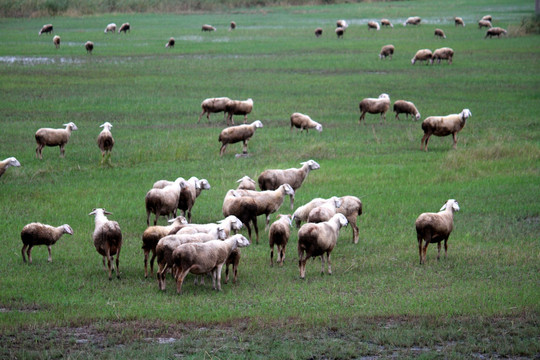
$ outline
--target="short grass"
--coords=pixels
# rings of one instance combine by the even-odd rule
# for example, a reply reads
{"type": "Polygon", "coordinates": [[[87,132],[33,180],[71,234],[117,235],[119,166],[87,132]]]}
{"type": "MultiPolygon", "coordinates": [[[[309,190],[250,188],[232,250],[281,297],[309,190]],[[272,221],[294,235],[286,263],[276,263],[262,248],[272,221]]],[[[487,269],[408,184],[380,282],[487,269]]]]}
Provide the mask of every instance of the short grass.
{"type": "MultiPolygon", "coordinates": [[[[169,15],[137,14],[0,20],[1,158],[17,156],[23,167],[9,169],[1,178],[0,303],[1,357],[34,358],[72,357],[149,358],[313,358],[392,357],[458,358],[472,356],[536,357],[540,353],[539,324],[539,260],[540,248],[539,123],[540,37],[519,35],[520,20],[534,11],[531,1],[415,1],[253,9],[219,14],[169,15]],[[243,250],[238,284],[225,284],[221,293],[187,282],[178,296],[169,277],[167,290],[159,293],[155,279],[144,279],[141,235],[146,226],[144,196],[155,180],[195,176],[208,179],[213,189],[203,192],[194,208],[194,221],[202,223],[220,220],[223,196],[243,174],[256,178],[264,169],[296,167],[310,158],[320,163],[321,169],[311,173],[295,198],[297,207],[315,197],[352,194],[361,197],[365,210],[359,221],[360,243],[351,244],[352,230],[344,228],[332,256],[334,275],[320,275],[320,261],[308,262],[306,281],[299,280],[296,248],[297,232],[293,229],[284,267],[269,267],[268,234],[261,230],[261,242],[243,250]],[[391,111],[382,125],[377,115],[367,115],[366,124],[358,124],[358,101],[385,92],[393,99],[413,100],[423,117],[453,113],[469,108],[473,115],[458,137],[458,150],[451,150],[451,138],[432,138],[428,153],[420,151],[421,125],[409,119],[394,120],[391,111]],[[264,124],[249,143],[250,157],[237,159],[241,144],[230,145],[221,159],[217,137],[224,125],[221,113],[197,123],[201,100],[216,96],[255,100],[250,120],[260,119],[264,124]],[[426,265],[419,266],[414,220],[421,212],[438,210],[449,197],[460,202],[447,258],[436,261],[436,246],[429,247],[426,265]],[[93,218],[86,215],[95,207],[106,207],[122,228],[121,279],[109,282],[91,240],[93,218]],[[53,245],[53,262],[48,264],[46,247],[34,248],[32,265],[22,264],[20,229],[33,220],[54,225],[69,223],[76,232],[53,245]],[[41,162],[35,158],[34,132],[41,127],[60,127],[71,120],[78,125],[61,160],[58,148],[46,148],[41,162]],[[411,66],[410,59],[419,48],[452,47],[456,53],[453,65],[411,66]],[[111,121],[116,142],[110,166],[101,166],[96,138],[104,121],[111,121]],[[305,112],[324,125],[323,133],[297,134],[289,130],[288,116],[294,111],[305,112]],[[475,21],[487,12],[494,16],[494,25],[510,29],[508,38],[485,40],[475,21]],[[105,35],[102,30],[110,22],[131,22],[132,32],[125,35],[105,35]],[[61,48],[56,50],[49,35],[36,35],[42,25],[51,21],[62,38],[61,48]],[[367,19],[391,18],[396,27],[367,32],[367,19]],[[346,18],[351,24],[343,40],[337,40],[333,31],[338,18],[346,18]],[[397,50],[393,60],[378,60],[380,47],[393,42],[397,50]],[[399,25],[409,15],[420,15],[425,21],[419,28],[399,25]],[[441,27],[449,38],[443,41],[433,38],[434,27],[441,27]],[[87,55],[82,44],[89,39],[96,43],[93,55],[87,55]],[[468,26],[455,29],[452,16],[462,16],[468,26]],[[203,22],[217,26],[216,33],[200,33],[203,22]],[[171,35],[178,40],[174,50],[163,47],[171,35]],[[312,30],[322,25],[324,36],[316,40],[312,30]],[[232,19],[239,25],[233,33],[225,30],[232,19]]],[[[287,198],[279,212],[291,213],[287,198]]]]}

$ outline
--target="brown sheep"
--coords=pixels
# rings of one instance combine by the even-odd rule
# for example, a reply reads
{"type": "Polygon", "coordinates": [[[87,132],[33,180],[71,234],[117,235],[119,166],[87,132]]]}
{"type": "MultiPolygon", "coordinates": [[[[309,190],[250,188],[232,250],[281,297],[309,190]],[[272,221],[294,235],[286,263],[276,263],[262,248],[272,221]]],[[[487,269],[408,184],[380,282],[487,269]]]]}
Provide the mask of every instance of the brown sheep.
{"type": "Polygon", "coordinates": [[[244,115],[244,125],[247,121],[247,115],[251,113],[253,109],[253,100],[250,98],[244,101],[236,100],[229,100],[225,105],[225,110],[224,110],[227,115],[227,125],[234,125],[233,115],[244,115]]]}
{"type": "Polygon", "coordinates": [[[389,44],[382,47],[379,55],[380,59],[382,59],[388,57],[392,58],[393,54],[394,54],[395,48],[393,45],[389,44]]]}
{"type": "Polygon", "coordinates": [[[51,24],[45,24],[41,29],[38,34],[38,35],[45,34],[52,34],[53,29],[53,25],[51,24]]]}
{"type": "Polygon", "coordinates": [[[105,269],[105,259],[107,259],[108,272],[109,276],[109,280],[112,280],[112,271],[115,267],[113,263],[114,257],[116,254],[116,274],[118,279],[120,278],[119,271],[119,257],[122,244],[122,234],[119,225],[116,221],[111,221],[107,219],[106,215],[112,215],[111,213],[101,208],[96,208],[88,215],[95,215],[95,228],[93,234],[93,239],[95,247],[98,253],[103,256],[103,265],[105,269]]]}
{"type": "Polygon", "coordinates": [[[36,158],[42,159],[42,150],[44,146],[50,146],[48,147],[59,146],[60,148],[60,156],[64,158],[65,152],[65,146],[68,142],[70,138],[71,132],[78,129],[76,125],[72,122],[62,125],[67,128],[63,129],[39,128],[35,134],[35,138],[37,143],[36,154],[36,158]]]}
{"type": "Polygon", "coordinates": [[[390,107],[390,98],[388,94],[383,93],[377,98],[365,98],[359,103],[359,107],[361,114],[359,120],[359,124],[365,117],[366,113],[375,114],[380,114],[380,122],[382,123],[383,119],[386,120],[386,113],[390,107]]]}
{"type": "Polygon", "coordinates": [[[445,116],[431,116],[425,119],[422,123],[422,128],[424,132],[424,135],[421,141],[421,150],[423,147],[426,152],[427,150],[428,142],[431,135],[442,136],[446,136],[452,134],[453,138],[453,148],[456,149],[457,145],[457,133],[462,130],[468,117],[473,116],[469,109],[463,109],[460,114],[453,114],[445,116]]]}
{"type": "Polygon", "coordinates": [[[418,61],[425,61],[427,66],[429,64],[432,58],[432,53],[430,49],[422,49],[417,51],[415,55],[411,60],[411,64],[413,64],[413,65],[418,61]]]}
{"type": "Polygon", "coordinates": [[[113,126],[108,121],[103,124],[99,126],[104,128],[98,136],[97,141],[98,146],[102,154],[102,158],[101,163],[105,163],[104,162],[106,158],[110,161],[110,157],[112,149],[114,145],[114,139],[110,130],[113,126]]]}
{"type": "Polygon", "coordinates": [[[86,48],[87,53],[91,54],[94,48],[94,43],[90,41],[88,41],[84,44],[85,50],[86,48]]]}
{"type": "Polygon", "coordinates": [[[494,36],[498,36],[496,37],[500,38],[500,35],[507,35],[507,30],[504,29],[499,27],[493,27],[489,29],[488,29],[486,33],[485,38],[489,37],[491,38],[494,36]]]}
{"type": "Polygon", "coordinates": [[[278,252],[277,262],[282,266],[284,261],[285,255],[285,251],[290,235],[290,228],[292,224],[291,215],[284,215],[280,214],[275,222],[270,226],[269,231],[269,245],[271,249],[270,256],[270,266],[273,266],[274,244],[277,248],[278,252]]]}
{"type": "Polygon", "coordinates": [[[61,39],[60,36],[56,35],[53,38],[53,43],[55,46],[57,50],[60,46],[61,39]]]}
{"type": "Polygon", "coordinates": [[[434,32],[434,36],[439,38],[446,39],[446,36],[443,30],[438,28],[436,28],[434,32]]]}
{"type": "Polygon", "coordinates": [[[446,47],[438,49],[436,49],[433,53],[432,58],[430,62],[433,64],[436,60],[439,65],[441,61],[441,59],[446,59],[448,64],[452,64],[452,61],[454,53],[453,49],[446,47]]]}
{"type": "Polygon", "coordinates": [[[461,26],[464,27],[465,25],[464,20],[460,17],[455,17],[454,20],[456,28],[457,26],[461,26]]]}
{"type": "Polygon", "coordinates": [[[319,27],[315,29],[315,33],[314,31],[316,37],[319,38],[321,35],[322,37],[323,29],[319,27]]]}
{"type": "Polygon", "coordinates": [[[261,128],[264,126],[260,120],[257,120],[252,123],[248,125],[239,125],[226,128],[221,132],[219,136],[218,141],[222,143],[220,151],[220,155],[221,157],[224,153],[228,144],[231,144],[239,142],[243,142],[243,149],[242,154],[247,156],[247,143],[254,134],[257,128],[261,128]]]}
{"type": "Polygon", "coordinates": [[[128,23],[123,23],[120,27],[118,31],[118,33],[124,32],[125,34],[129,31],[130,33],[130,24],[128,23]]]}
{"type": "Polygon", "coordinates": [[[63,234],[73,234],[72,228],[67,224],[56,227],[36,222],[25,225],[21,232],[21,238],[23,245],[21,252],[23,260],[26,263],[25,252],[27,248],[28,262],[32,263],[31,251],[33,246],[40,245],[46,245],[49,253],[48,262],[52,262],[51,247],[53,245],[58,241],[63,234]]]}

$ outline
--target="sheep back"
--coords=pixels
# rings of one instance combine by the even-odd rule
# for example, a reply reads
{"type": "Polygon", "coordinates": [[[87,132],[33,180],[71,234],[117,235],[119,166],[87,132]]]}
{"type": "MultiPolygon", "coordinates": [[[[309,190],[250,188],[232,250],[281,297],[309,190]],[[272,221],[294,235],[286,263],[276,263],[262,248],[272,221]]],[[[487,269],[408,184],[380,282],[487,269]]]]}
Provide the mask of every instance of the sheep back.
{"type": "Polygon", "coordinates": [[[122,245],[122,234],[119,225],[116,221],[111,221],[109,220],[100,227],[96,228],[93,234],[93,238],[96,249],[100,255],[105,256],[107,255],[107,249],[109,249],[111,256],[115,255],[119,252],[122,245]]]}
{"type": "Polygon", "coordinates": [[[219,142],[231,144],[246,140],[253,136],[255,132],[255,127],[248,125],[236,125],[238,126],[233,126],[223,129],[218,138],[219,142]]]}

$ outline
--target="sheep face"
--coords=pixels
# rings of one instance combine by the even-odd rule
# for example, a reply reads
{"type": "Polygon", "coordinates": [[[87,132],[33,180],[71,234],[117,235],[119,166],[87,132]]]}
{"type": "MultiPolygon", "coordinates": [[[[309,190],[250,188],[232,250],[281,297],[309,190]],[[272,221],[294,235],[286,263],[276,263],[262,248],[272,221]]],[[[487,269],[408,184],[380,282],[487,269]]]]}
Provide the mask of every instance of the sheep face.
{"type": "MultiPolygon", "coordinates": [[[[72,132],[74,130],[78,130],[77,126],[72,122],[68,122],[70,123],[64,124],[62,125],[66,127],[71,127],[72,132]]],[[[111,126],[112,128],[112,125],[111,126]]]]}
{"type": "Polygon", "coordinates": [[[348,221],[344,214],[339,213],[335,215],[333,215],[338,217],[339,221],[341,227],[344,227],[348,225],[348,221]]]}
{"type": "Polygon", "coordinates": [[[9,166],[20,167],[21,165],[19,161],[14,157],[11,157],[6,159],[9,166]]]}
{"type": "Polygon", "coordinates": [[[390,100],[390,98],[388,94],[384,93],[378,96],[380,97],[377,98],[381,99],[385,99],[390,100]]]}
{"type": "Polygon", "coordinates": [[[318,163],[313,160],[308,160],[310,161],[300,163],[301,165],[308,164],[308,168],[311,170],[315,170],[320,169],[320,165],[318,163]]]}
{"type": "MultiPolygon", "coordinates": [[[[261,128],[263,127],[263,123],[259,120],[257,120],[253,122],[252,125],[256,128],[261,128]]],[[[250,98],[249,100],[251,100],[250,98]]]]}
{"type": "Polygon", "coordinates": [[[113,214],[107,211],[103,208],[94,208],[91,213],[87,214],[90,216],[91,215],[111,215],[113,214]]]}
{"type": "Polygon", "coordinates": [[[64,224],[63,227],[63,231],[68,234],[73,235],[73,233],[74,233],[72,229],[68,224],[64,224]]]}
{"type": "Polygon", "coordinates": [[[460,117],[464,120],[468,119],[468,118],[473,115],[472,114],[470,110],[468,109],[463,109],[461,113],[460,112],[460,117]]]}
{"type": "Polygon", "coordinates": [[[177,222],[181,224],[188,224],[188,222],[184,216],[179,216],[173,219],[168,220],[168,223],[172,223],[177,222]]]}
{"type": "Polygon", "coordinates": [[[218,239],[223,240],[225,240],[227,237],[226,231],[225,231],[224,227],[220,226],[219,225],[217,229],[218,239]]]}
{"type": "Polygon", "coordinates": [[[240,234],[237,234],[232,236],[236,241],[237,247],[245,247],[249,245],[250,245],[249,241],[247,238],[240,234]]]}
{"type": "Polygon", "coordinates": [[[442,207],[439,211],[443,211],[447,209],[447,208],[451,208],[454,212],[456,212],[460,210],[459,204],[458,204],[457,200],[453,199],[449,199],[442,207]]]}
{"type": "Polygon", "coordinates": [[[114,126],[111,123],[107,122],[106,122],[103,124],[99,126],[102,127],[107,130],[109,130],[114,126]]]}
{"type": "Polygon", "coordinates": [[[421,118],[421,114],[419,112],[415,115],[415,119],[418,120],[421,118]]]}
{"type": "Polygon", "coordinates": [[[239,230],[242,228],[243,224],[236,216],[232,215],[230,215],[225,219],[218,222],[220,224],[224,223],[225,222],[229,222],[231,225],[231,229],[234,230],[239,230]]]}
{"type": "Polygon", "coordinates": [[[283,184],[284,190],[286,195],[294,195],[294,193],[295,193],[293,188],[288,184],[283,184]]]}
{"type": "Polygon", "coordinates": [[[207,190],[209,190],[211,187],[207,179],[202,179],[198,182],[200,189],[207,190]]]}

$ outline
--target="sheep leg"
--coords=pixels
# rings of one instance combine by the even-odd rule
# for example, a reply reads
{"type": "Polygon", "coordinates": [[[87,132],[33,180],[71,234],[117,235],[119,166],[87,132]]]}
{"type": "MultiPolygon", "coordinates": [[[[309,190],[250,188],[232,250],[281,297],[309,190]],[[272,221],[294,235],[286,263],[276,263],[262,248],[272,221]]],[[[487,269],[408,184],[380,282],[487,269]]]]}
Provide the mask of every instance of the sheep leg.
{"type": "Polygon", "coordinates": [[[159,269],[157,273],[158,282],[158,286],[160,290],[164,291],[165,289],[166,284],[165,281],[165,273],[167,268],[167,264],[164,265],[164,266],[161,264],[159,264],[159,269]]]}
{"type": "Polygon", "coordinates": [[[185,278],[189,272],[190,269],[189,268],[182,271],[180,271],[176,280],[177,286],[177,294],[180,294],[181,292],[183,282],[185,278]]]}
{"type": "Polygon", "coordinates": [[[252,218],[252,223],[253,223],[256,235],[256,244],[260,243],[259,242],[259,236],[257,220],[256,216],[253,220],[252,218]]]}
{"type": "Polygon", "coordinates": [[[395,120],[399,120],[399,116],[398,112],[396,112],[395,119],[395,120]]]}
{"type": "Polygon", "coordinates": [[[243,151],[242,149],[243,154],[247,154],[247,147],[248,139],[245,139],[243,142],[243,151]]]}
{"type": "Polygon", "coordinates": [[[156,256],[155,252],[153,250],[152,255],[150,262],[150,269],[151,269],[150,271],[152,275],[153,273],[154,263],[156,256]]]}
{"type": "Polygon", "coordinates": [[[427,151],[427,149],[429,138],[432,135],[428,133],[425,133],[421,141],[421,150],[427,151]],[[425,147],[424,145],[425,143],[425,147]]]}
{"type": "Polygon", "coordinates": [[[328,274],[331,275],[332,275],[331,262],[330,258],[330,254],[328,251],[326,256],[327,258],[328,270],[328,274]]]}
{"type": "Polygon", "coordinates": [[[199,116],[197,123],[200,123],[201,117],[205,114],[205,110],[203,110],[201,114],[199,116]]]}
{"type": "Polygon", "coordinates": [[[51,246],[50,245],[47,247],[49,256],[48,257],[48,262],[52,262],[51,246]]]}
{"type": "Polygon", "coordinates": [[[42,152],[43,146],[42,144],[38,144],[37,148],[36,149],[36,157],[40,159],[42,159],[42,152]]]}
{"type": "Polygon", "coordinates": [[[267,214],[266,216],[265,231],[268,231],[270,219],[270,214],[267,214]]]}
{"type": "Polygon", "coordinates": [[[65,152],[64,148],[65,144],[61,144],[63,145],[60,145],[60,156],[63,158],[65,156],[65,152]]]}
{"type": "Polygon", "coordinates": [[[290,206],[291,210],[293,209],[294,205],[294,198],[295,194],[291,194],[293,195],[290,195],[290,206]]]}
{"type": "Polygon", "coordinates": [[[233,264],[233,283],[236,284],[237,280],[238,266],[237,264],[233,264]]]}
{"type": "Polygon", "coordinates": [[[112,256],[110,254],[110,249],[107,249],[106,253],[107,259],[107,263],[109,278],[109,280],[112,280],[112,266],[114,266],[111,260],[112,260],[112,256]]]}
{"type": "Polygon", "coordinates": [[[22,256],[24,264],[25,263],[27,262],[25,254],[25,251],[28,246],[27,244],[24,244],[21,251],[22,256]]]}
{"type": "Polygon", "coordinates": [[[146,279],[148,277],[148,273],[147,268],[148,258],[149,250],[144,250],[144,275],[146,279]]]}
{"type": "Polygon", "coordinates": [[[438,249],[437,261],[438,260],[440,260],[441,242],[439,242],[437,243],[438,249]]]}
{"type": "Polygon", "coordinates": [[[224,153],[227,146],[227,144],[223,144],[220,150],[220,155],[221,157],[224,153]]]}
{"type": "Polygon", "coordinates": [[[359,119],[359,124],[361,123],[364,118],[364,126],[365,124],[365,116],[366,112],[364,110],[361,114],[360,118],[359,119]]]}
{"type": "Polygon", "coordinates": [[[423,245],[422,258],[422,263],[425,263],[426,261],[427,253],[427,249],[430,242],[430,237],[426,237],[424,247],[423,245]]]}
{"type": "Polygon", "coordinates": [[[457,133],[454,133],[452,134],[453,138],[453,149],[457,149],[457,133]]]}
{"type": "Polygon", "coordinates": [[[325,275],[324,274],[325,261],[324,260],[324,254],[323,254],[320,256],[321,260],[321,276],[325,275]]]}
{"type": "Polygon", "coordinates": [[[217,266],[215,270],[215,277],[217,284],[217,290],[219,291],[223,290],[221,288],[221,271],[224,264],[221,264],[217,266]]]}
{"type": "Polygon", "coordinates": [[[444,241],[444,247],[445,255],[445,259],[447,256],[447,249],[448,247],[447,242],[448,238],[447,237],[444,241]]]}
{"type": "MultiPolygon", "coordinates": [[[[229,264],[227,264],[225,265],[226,269],[225,272],[226,276],[224,282],[226,284],[228,283],[229,277],[229,264]]],[[[234,272],[234,269],[233,270],[234,272]]]]}
{"type": "MultiPolygon", "coordinates": [[[[273,267],[273,262],[274,246],[272,245],[269,247],[271,248],[270,257],[270,266],[273,267]]],[[[279,253],[278,255],[278,263],[279,261],[279,253]]]]}
{"type": "Polygon", "coordinates": [[[358,243],[359,239],[359,229],[356,223],[356,219],[348,219],[349,223],[351,225],[353,232],[353,243],[356,244],[358,243]]]}
{"type": "Polygon", "coordinates": [[[247,114],[245,114],[244,119],[244,124],[248,123],[247,122],[247,114]]]}
{"type": "Polygon", "coordinates": [[[279,253],[280,259],[279,257],[278,261],[280,264],[280,266],[283,266],[285,255],[285,247],[284,245],[277,248],[279,248],[279,253]]]}
{"type": "Polygon", "coordinates": [[[299,248],[298,251],[299,265],[300,277],[301,279],[305,279],[305,267],[308,257],[308,255],[306,254],[304,259],[304,250],[299,248]]]}
{"type": "Polygon", "coordinates": [[[119,262],[120,248],[118,248],[116,256],[116,271],[117,279],[120,279],[119,270],[119,262]]]}

